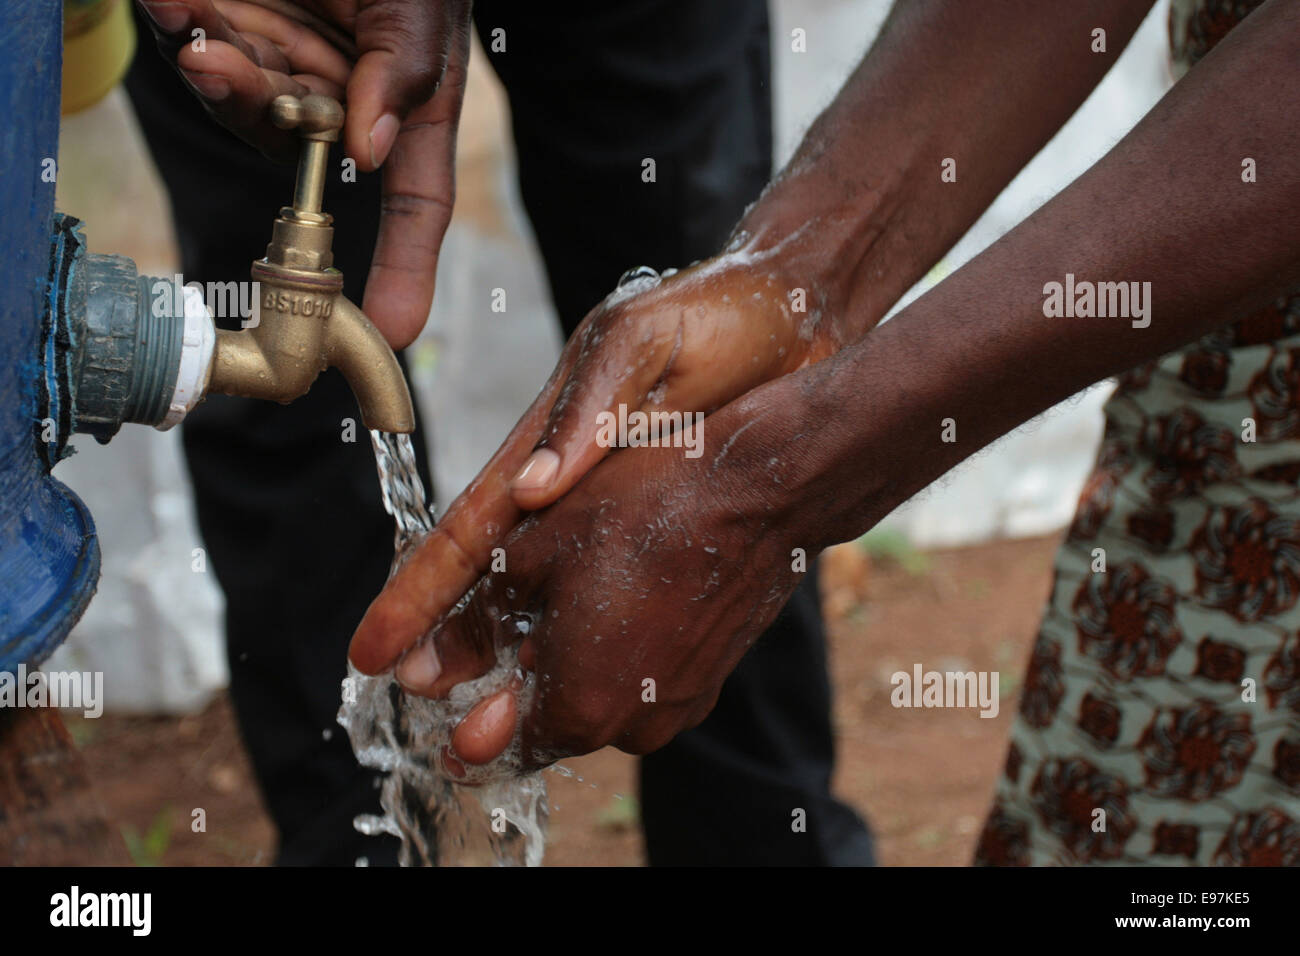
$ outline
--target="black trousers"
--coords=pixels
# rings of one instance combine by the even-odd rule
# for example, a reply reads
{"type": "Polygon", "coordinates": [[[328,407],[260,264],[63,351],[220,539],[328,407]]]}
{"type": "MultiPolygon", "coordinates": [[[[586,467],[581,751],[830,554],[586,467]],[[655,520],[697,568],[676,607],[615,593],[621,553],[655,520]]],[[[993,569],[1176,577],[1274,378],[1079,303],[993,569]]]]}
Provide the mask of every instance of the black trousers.
{"type": "MultiPolygon", "coordinates": [[[[481,37],[505,30],[505,52],[490,55],[510,97],[522,195],[540,245],[566,335],[631,265],[678,266],[713,253],[770,176],[771,125],[767,10],[762,0],[633,0],[552,4],[479,0],[474,14],[481,37]],[[641,180],[643,159],[655,159],[655,183],[641,180]]],[[[305,397],[288,406],[215,395],[188,417],[182,432],[202,536],[227,601],[226,626],[232,700],[271,815],[280,831],[280,864],[349,864],[362,855],[376,865],[395,861],[395,842],[356,834],[350,820],[377,807],[377,779],[357,764],[336,719],[349,636],[386,578],[394,532],[380,500],[372,455],[363,429],[357,442],[343,442],[343,421],[358,415],[343,378],[330,370],[305,397]]],[[[813,573],[729,680],[711,717],[641,763],[642,813],[651,864],[869,864],[872,845],[862,820],[828,793],[833,751],[824,635],[813,573]],[[802,809],[806,830],[792,825],[802,809]]],[[[145,48],[128,75],[128,89],[172,201],[186,282],[244,279],[252,259],[262,256],[274,213],[291,198],[293,169],[276,167],[212,123],[159,56],[145,48]]],[[[360,302],[378,221],[379,176],[361,176],[358,183],[328,189],[325,208],[335,217],[335,256],[348,296],[360,302]]],[[[426,487],[432,487],[420,430],[415,436],[426,487]]]]}

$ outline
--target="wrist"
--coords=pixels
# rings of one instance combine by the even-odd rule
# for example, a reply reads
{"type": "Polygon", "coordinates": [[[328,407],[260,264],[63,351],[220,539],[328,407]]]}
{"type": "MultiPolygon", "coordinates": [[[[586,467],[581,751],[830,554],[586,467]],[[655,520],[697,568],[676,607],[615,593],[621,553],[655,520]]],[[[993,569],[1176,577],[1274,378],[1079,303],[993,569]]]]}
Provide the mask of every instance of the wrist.
{"type": "Polygon", "coordinates": [[[849,121],[829,111],[809,132],[798,153],[738,224],[730,247],[752,254],[774,251],[783,262],[785,273],[804,283],[845,344],[858,340],[876,326],[906,291],[930,269],[966,224],[950,222],[966,213],[954,209],[951,194],[932,188],[933,172],[927,165],[940,148],[924,130],[893,138],[882,148],[883,137],[865,137],[844,127],[849,121]]]}
{"type": "Polygon", "coordinates": [[[894,321],[882,326],[825,361],[779,379],[736,402],[762,402],[766,427],[754,430],[753,440],[766,442],[769,459],[779,457],[779,480],[753,482],[765,492],[773,521],[810,554],[858,537],[989,439],[978,437],[979,424],[953,408],[970,408],[971,396],[962,391],[963,377],[945,370],[948,363],[934,354],[935,342],[927,341],[926,323],[894,321]],[[944,422],[951,417],[961,432],[950,436],[944,422]]]}
{"type": "Polygon", "coordinates": [[[834,326],[840,343],[853,342],[877,323],[906,288],[895,291],[878,286],[878,294],[865,300],[861,295],[866,276],[884,277],[898,272],[884,267],[884,254],[889,245],[889,226],[903,202],[903,183],[894,180],[848,194],[834,188],[835,177],[816,163],[787,171],[764,194],[739,223],[728,248],[746,256],[774,256],[788,282],[803,292],[808,310],[818,309],[834,326]]]}
{"type": "Polygon", "coordinates": [[[755,529],[751,535],[787,549],[800,547],[809,558],[832,545],[858,536],[891,509],[887,506],[878,515],[864,508],[896,499],[893,468],[858,465],[879,460],[876,438],[888,429],[878,415],[854,415],[847,411],[845,393],[852,387],[841,357],[858,351],[855,345],[828,359],[775,379],[746,393],[706,420],[708,446],[711,450],[710,482],[740,521],[755,529]]]}

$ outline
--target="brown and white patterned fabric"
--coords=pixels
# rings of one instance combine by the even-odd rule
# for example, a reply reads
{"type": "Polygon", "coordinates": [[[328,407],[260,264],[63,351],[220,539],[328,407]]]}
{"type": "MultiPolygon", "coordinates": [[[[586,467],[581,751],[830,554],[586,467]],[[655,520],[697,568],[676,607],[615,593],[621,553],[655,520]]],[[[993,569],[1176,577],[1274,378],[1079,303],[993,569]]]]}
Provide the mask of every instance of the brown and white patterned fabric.
{"type": "MultiPolygon", "coordinates": [[[[1056,562],[1053,588],[1030,660],[1004,770],[975,855],[978,865],[1111,864],[1300,865],[1300,455],[1300,295],[1124,375],[1105,409],[1106,428],[1098,458],[1056,562]]],[[[1200,58],[1262,0],[1174,0],[1170,18],[1173,58],[1184,70],[1200,58]]]]}

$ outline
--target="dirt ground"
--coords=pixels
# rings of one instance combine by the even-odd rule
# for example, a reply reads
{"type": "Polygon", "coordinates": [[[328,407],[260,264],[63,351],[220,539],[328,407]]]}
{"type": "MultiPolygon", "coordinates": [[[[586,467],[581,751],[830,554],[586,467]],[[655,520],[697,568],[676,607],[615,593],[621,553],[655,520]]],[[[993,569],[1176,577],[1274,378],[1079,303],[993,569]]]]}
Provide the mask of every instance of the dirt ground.
{"type": "MultiPolygon", "coordinates": [[[[1051,561],[1058,539],[1051,537],[924,553],[897,547],[847,545],[830,552],[824,565],[823,593],[829,621],[839,755],[836,790],[871,821],[883,865],[964,865],[969,861],[1002,759],[1024,665],[1050,581],[1051,561]],[[981,719],[974,710],[897,710],[890,705],[890,674],[920,663],[927,669],[1000,671],[1001,709],[996,719],[981,719]]],[[[107,715],[95,721],[67,718],[110,819],[119,823],[133,859],[140,865],[266,865],[273,859],[275,834],[264,810],[224,695],[196,716],[143,718],[107,715]],[[200,836],[190,832],[190,811],[199,805],[207,810],[209,830],[200,836]]],[[[634,758],[608,750],[564,763],[576,776],[549,775],[552,814],[547,865],[637,865],[644,863],[635,804],[634,758]]]]}

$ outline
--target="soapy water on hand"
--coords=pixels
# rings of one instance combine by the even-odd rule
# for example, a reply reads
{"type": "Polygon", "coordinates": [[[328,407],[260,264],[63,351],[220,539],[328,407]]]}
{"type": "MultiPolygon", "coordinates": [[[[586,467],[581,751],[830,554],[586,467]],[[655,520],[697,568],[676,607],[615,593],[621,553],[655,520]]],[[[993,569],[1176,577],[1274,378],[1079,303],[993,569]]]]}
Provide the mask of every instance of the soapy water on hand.
{"type": "MultiPolygon", "coordinates": [[[[406,694],[390,673],[369,677],[349,666],[338,721],[346,729],[359,763],[386,773],[379,796],[383,814],[357,817],[355,827],[367,835],[390,834],[401,839],[400,861],[404,866],[495,865],[539,865],[544,851],[547,816],[546,786],[540,773],[522,774],[518,726],[507,750],[483,766],[466,765],[463,777],[453,778],[440,762],[456,726],[477,702],[519,680],[518,713],[526,713],[535,688],[535,675],[523,673],[516,658],[516,644],[497,638],[495,666],[482,677],[456,685],[444,701],[406,694]]],[[[393,573],[433,528],[409,436],[371,431],[385,507],[397,524],[393,573]]],[[[516,636],[533,622],[516,614],[503,630],[516,636]]]]}
{"type": "MultiPolygon", "coordinates": [[[[515,682],[523,685],[517,693],[517,714],[526,714],[535,692],[536,675],[522,671],[517,660],[518,639],[537,623],[526,615],[510,614],[495,638],[496,664],[487,674],[455,686],[444,701],[407,694],[390,674],[367,677],[350,665],[337,721],[346,729],[359,763],[386,773],[379,796],[383,814],[358,816],[353,825],[366,835],[390,834],[401,839],[399,859],[403,866],[496,865],[540,865],[544,851],[548,810],[546,786],[541,773],[522,773],[518,725],[507,749],[487,765],[464,765],[465,775],[453,778],[441,763],[456,726],[477,703],[515,682]]],[[[370,431],[385,508],[397,524],[391,576],[434,528],[434,517],[426,502],[409,435],[370,431]]],[[[659,272],[644,266],[626,271],[606,301],[608,307],[653,288],[677,270],[659,272]]],[[[451,613],[460,613],[472,595],[472,590],[451,613]]]]}

